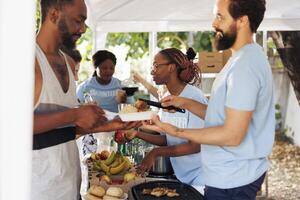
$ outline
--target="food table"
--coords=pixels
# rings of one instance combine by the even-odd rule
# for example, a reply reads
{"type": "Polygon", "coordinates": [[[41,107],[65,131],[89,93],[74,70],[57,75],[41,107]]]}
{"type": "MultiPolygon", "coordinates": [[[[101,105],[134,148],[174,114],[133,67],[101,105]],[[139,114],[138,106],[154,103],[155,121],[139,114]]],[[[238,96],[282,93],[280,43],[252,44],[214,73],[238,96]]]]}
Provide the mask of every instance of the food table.
{"type": "MultiPolygon", "coordinates": [[[[82,199],[87,200],[93,200],[94,198],[90,199],[88,195],[94,194],[91,192],[91,188],[99,188],[103,191],[107,191],[111,189],[121,189],[124,196],[117,198],[121,200],[130,199],[136,200],[143,199],[148,199],[150,200],[154,198],[157,199],[181,199],[180,197],[187,199],[201,199],[202,198],[200,194],[197,190],[190,186],[186,184],[179,182],[176,178],[174,174],[166,176],[159,176],[151,175],[153,176],[142,177],[132,170],[133,168],[126,168],[118,173],[115,173],[111,170],[113,163],[109,164],[109,170],[104,173],[105,169],[98,168],[97,162],[102,164],[108,161],[109,157],[103,160],[96,160],[103,156],[100,152],[95,155],[91,156],[85,161],[88,170],[88,175],[87,179],[88,181],[86,190],[85,194],[82,194],[82,199]],[[162,190],[162,194],[157,194],[157,190],[162,190]],[[161,195],[159,198],[153,194],[156,192],[156,195],[161,195]],[[176,195],[172,197],[167,197],[167,195],[176,195]],[[143,193],[147,190],[151,192],[148,193],[143,193]]],[[[124,163],[127,158],[117,153],[114,154],[118,154],[119,157],[124,163]]],[[[115,153],[110,152],[111,155],[115,153]]],[[[96,199],[103,199],[101,197],[96,199]]],[[[116,161],[119,158],[115,158],[116,161]]]]}

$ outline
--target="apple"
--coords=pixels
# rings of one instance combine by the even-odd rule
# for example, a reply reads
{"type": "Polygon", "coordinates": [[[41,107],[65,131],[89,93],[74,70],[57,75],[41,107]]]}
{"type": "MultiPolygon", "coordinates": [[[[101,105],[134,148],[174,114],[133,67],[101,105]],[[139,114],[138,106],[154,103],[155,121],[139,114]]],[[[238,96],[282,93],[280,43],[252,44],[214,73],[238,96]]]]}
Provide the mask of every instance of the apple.
{"type": "Polygon", "coordinates": [[[115,132],[114,138],[115,142],[117,142],[119,144],[123,144],[127,142],[125,136],[125,132],[121,130],[119,130],[115,132]]]}
{"type": "Polygon", "coordinates": [[[101,150],[100,157],[101,160],[105,160],[109,157],[110,153],[106,150],[103,150],[102,152],[101,150]]]}

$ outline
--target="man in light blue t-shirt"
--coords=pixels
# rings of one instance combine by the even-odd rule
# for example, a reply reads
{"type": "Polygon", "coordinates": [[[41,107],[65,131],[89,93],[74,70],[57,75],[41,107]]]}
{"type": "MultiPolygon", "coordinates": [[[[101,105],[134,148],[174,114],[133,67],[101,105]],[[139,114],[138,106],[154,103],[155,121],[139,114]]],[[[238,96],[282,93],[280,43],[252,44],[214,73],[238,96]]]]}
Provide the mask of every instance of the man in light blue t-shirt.
{"type": "MultiPolygon", "coordinates": [[[[208,106],[186,98],[171,96],[167,97],[162,100],[164,106],[172,105],[189,110],[205,120],[205,129],[181,129],[166,123],[160,122],[158,118],[152,119],[156,126],[171,135],[197,142],[201,144],[202,159],[205,181],[205,197],[209,200],[254,200],[257,192],[260,188],[268,167],[267,157],[271,152],[274,140],[275,124],[272,84],[272,72],[265,55],[260,46],[254,43],[252,38],[263,18],[265,10],[265,0],[217,0],[215,8],[216,17],[212,24],[216,32],[216,46],[218,50],[231,49],[233,55],[219,74],[214,82],[208,106]]],[[[147,128],[153,128],[150,124],[147,128]]]]}

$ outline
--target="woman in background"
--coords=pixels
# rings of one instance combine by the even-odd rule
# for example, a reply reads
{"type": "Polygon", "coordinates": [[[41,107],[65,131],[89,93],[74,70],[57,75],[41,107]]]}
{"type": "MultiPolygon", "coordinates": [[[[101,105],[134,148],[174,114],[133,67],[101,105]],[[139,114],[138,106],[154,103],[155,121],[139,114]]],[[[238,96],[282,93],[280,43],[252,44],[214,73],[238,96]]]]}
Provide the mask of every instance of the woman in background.
{"type": "MultiPolygon", "coordinates": [[[[121,81],[113,76],[115,70],[116,60],[117,62],[116,56],[112,53],[106,50],[98,50],[92,57],[93,63],[95,70],[92,77],[80,84],[77,89],[77,96],[80,102],[84,103],[88,103],[92,101],[96,102],[102,109],[107,110],[113,112],[118,112],[118,104],[126,101],[126,96],[125,91],[120,90],[122,86],[121,85],[121,81]]],[[[82,141],[82,145],[83,155],[97,151],[97,141],[92,133],[87,135],[83,136],[82,141]]]]}
{"type": "Polygon", "coordinates": [[[77,89],[77,95],[80,102],[85,102],[85,94],[89,94],[94,101],[103,109],[113,112],[118,112],[118,104],[126,101],[126,96],[125,92],[118,92],[122,89],[121,81],[113,76],[114,75],[116,62],[117,60],[114,54],[108,51],[104,50],[99,50],[94,54],[92,58],[95,71],[92,77],[80,84],[77,89]]]}

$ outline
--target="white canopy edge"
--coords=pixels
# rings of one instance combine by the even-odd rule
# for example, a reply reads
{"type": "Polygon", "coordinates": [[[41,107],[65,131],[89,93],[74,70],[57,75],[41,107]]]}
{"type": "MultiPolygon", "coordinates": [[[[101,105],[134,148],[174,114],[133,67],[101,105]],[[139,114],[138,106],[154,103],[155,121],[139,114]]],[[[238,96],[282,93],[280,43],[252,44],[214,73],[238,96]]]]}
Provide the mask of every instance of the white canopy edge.
{"type": "MultiPolygon", "coordinates": [[[[214,18],[213,9],[216,0],[191,0],[187,1],[177,0],[97,0],[85,0],[88,10],[88,17],[87,24],[91,27],[94,32],[164,32],[193,31],[203,31],[212,30],[211,24],[214,18]]],[[[284,1],[280,0],[267,0],[267,7],[263,23],[260,25],[259,30],[284,30],[289,31],[296,30],[300,30],[300,0],[294,0],[284,1]]]]}
{"type": "MultiPolygon", "coordinates": [[[[153,21],[110,21],[98,22],[95,27],[91,27],[92,29],[96,28],[95,32],[107,32],[105,33],[112,32],[169,32],[192,31],[209,31],[213,30],[211,25],[211,21],[183,21],[177,20],[179,21],[159,21],[161,22],[153,21]],[[117,26],[111,25],[113,24],[117,24],[117,26]]],[[[265,19],[259,28],[260,31],[291,31],[300,30],[300,19],[265,19]]]]}

